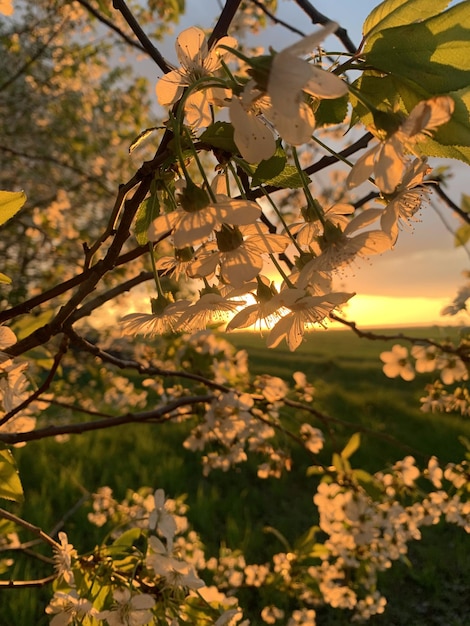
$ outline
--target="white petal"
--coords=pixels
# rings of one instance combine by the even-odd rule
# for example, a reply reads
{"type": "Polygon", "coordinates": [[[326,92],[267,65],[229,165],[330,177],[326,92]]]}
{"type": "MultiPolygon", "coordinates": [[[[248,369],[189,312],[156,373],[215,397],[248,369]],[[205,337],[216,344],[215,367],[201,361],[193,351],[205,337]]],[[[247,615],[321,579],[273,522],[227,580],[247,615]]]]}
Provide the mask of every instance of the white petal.
{"type": "Polygon", "coordinates": [[[272,133],[260,119],[253,114],[247,112],[238,99],[234,98],[230,103],[229,110],[230,120],[234,128],[234,140],[243,158],[250,163],[257,163],[263,160],[269,159],[275,152],[276,148],[276,143],[272,133]]]}
{"type": "Polygon", "coordinates": [[[284,51],[289,52],[290,54],[299,56],[307,54],[311,52],[329,35],[335,32],[338,28],[338,24],[334,21],[329,22],[316,32],[303,38],[299,41],[285,49],[284,51]]]}
{"type": "Polygon", "coordinates": [[[340,97],[346,94],[348,90],[345,82],[334,74],[309,64],[310,76],[311,76],[307,83],[303,87],[303,91],[315,96],[322,98],[329,99],[340,97]]]}
{"type": "Polygon", "coordinates": [[[301,102],[296,111],[287,115],[281,114],[275,109],[271,108],[267,114],[279,134],[284,140],[293,145],[301,145],[309,141],[313,132],[315,125],[315,120],[313,112],[309,106],[305,103],[301,102]]]}
{"type": "Polygon", "coordinates": [[[187,84],[184,78],[179,71],[174,70],[162,76],[156,84],[156,93],[158,101],[161,106],[166,106],[175,103],[182,95],[184,86],[187,84]]]}
{"type": "Polygon", "coordinates": [[[200,29],[196,27],[191,27],[179,33],[175,45],[178,58],[182,66],[186,69],[192,69],[195,65],[201,67],[203,66],[203,62],[208,53],[207,42],[204,32],[200,29]]]}

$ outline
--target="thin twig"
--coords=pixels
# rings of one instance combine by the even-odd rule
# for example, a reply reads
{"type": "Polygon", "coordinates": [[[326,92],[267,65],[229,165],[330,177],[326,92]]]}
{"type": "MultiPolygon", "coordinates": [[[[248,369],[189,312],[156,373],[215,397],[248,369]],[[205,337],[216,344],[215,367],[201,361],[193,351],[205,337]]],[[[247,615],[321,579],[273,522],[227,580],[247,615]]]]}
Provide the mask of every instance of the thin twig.
{"type": "Polygon", "coordinates": [[[138,413],[127,413],[123,415],[95,421],[75,424],[68,424],[61,426],[57,426],[53,425],[27,432],[19,433],[0,433],[0,441],[8,445],[13,445],[19,443],[55,437],[59,435],[70,434],[78,434],[111,428],[132,423],[162,423],[172,419],[172,413],[178,409],[188,406],[193,407],[198,404],[203,404],[211,402],[214,398],[213,395],[208,394],[197,396],[190,396],[176,399],[159,408],[149,411],[138,413]]]}
{"type": "Polygon", "coordinates": [[[93,7],[85,0],[75,0],[80,4],[91,14],[95,17],[101,22],[116,33],[122,38],[124,42],[142,52],[148,54],[148,50],[139,42],[136,42],[120,29],[115,23],[108,19],[93,7]]]}
{"type": "Polygon", "coordinates": [[[113,0],[113,7],[119,11],[120,11],[126,21],[142,45],[145,50],[163,72],[167,73],[171,71],[171,69],[164,58],[158,50],[153,44],[143,30],[126,4],[124,0],[113,0]]]}
{"type": "MultiPolygon", "coordinates": [[[[325,25],[333,20],[324,15],[312,6],[308,0],[294,0],[299,7],[310,17],[313,23],[318,24],[325,25]]],[[[339,26],[335,33],[335,34],[349,52],[356,55],[357,48],[350,38],[346,30],[339,26]]]]}

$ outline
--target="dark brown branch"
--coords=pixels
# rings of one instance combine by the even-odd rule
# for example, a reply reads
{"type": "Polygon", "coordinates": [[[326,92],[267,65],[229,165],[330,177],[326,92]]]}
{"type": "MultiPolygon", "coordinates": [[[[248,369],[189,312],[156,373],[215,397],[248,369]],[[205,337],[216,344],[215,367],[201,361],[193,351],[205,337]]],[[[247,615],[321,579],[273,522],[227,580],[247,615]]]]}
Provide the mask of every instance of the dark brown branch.
{"type": "MultiPolygon", "coordinates": [[[[79,434],[116,427],[122,425],[133,423],[160,423],[170,420],[172,417],[171,413],[182,407],[189,406],[191,407],[197,404],[210,402],[214,399],[213,395],[206,394],[198,396],[190,396],[183,398],[176,399],[167,403],[164,407],[140,413],[127,413],[123,415],[95,421],[76,424],[69,424],[61,426],[49,426],[28,432],[20,433],[0,433],[0,441],[8,445],[38,440],[46,438],[52,438],[58,435],[71,434],[79,434]]],[[[3,512],[0,508],[0,518],[3,512]]]]}
{"type": "MultiPolygon", "coordinates": [[[[325,25],[333,20],[324,15],[312,6],[308,0],[294,0],[299,7],[310,17],[313,23],[318,24],[325,25]]],[[[349,52],[356,55],[357,48],[350,38],[346,30],[339,26],[335,33],[335,34],[349,52]]]]}
{"type": "Polygon", "coordinates": [[[124,0],[113,0],[113,7],[119,11],[120,11],[126,21],[142,45],[145,50],[163,72],[168,73],[171,69],[162,55],[152,43],[143,30],[126,4],[124,0]]]}
{"type": "Polygon", "coordinates": [[[261,0],[251,0],[251,2],[261,9],[265,15],[271,19],[274,23],[284,27],[294,33],[302,37],[306,37],[306,33],[303,32],[279,18],[266,8],[261,0]]]}
{"type": "Polygon", "coordinates": [[[433,187],[442,200],[447,204],[449,208],[457,214],[465,223],[470,224],[470,215],[464,211],[445,193],[440,184],[438,184],[433,187]]]}
{"type": "Polygon", "coordinates": [[[227,0],[215,26],[208,40],[208,45],[210,49],[218,40],[227,35],[229,27],[237,12],[242,0],[227,0]]]}
{"type": "Polygon", "coordinates": [[[120,358],[103,350],[96,345],[89,342],[70,328],[66,331],[72,342],[80,348],[88,352],[103,361],[116,366],[120,369],[132,369],[143,375],[150,377],[154,376],[182,378],[188,380],[198,382],[211,389],[221,391],[226,393],[232,390],[228,387],[214,382],[200,375],[184,371],[170,370],[166,370],[153,365],[145,366],[138,362],[133,360],[120,358]]]}
{"type": "Polygon", "coordinates": [[[371,331],[364,331],[359,329],[356,323],[344,319],[331,312],[329,317],[333,320],[338,322],[350,328],[358,337],[371,340],[384,341],[394,341],[399,340],[406,341],[413,344],[424,344],[435,347],[446,353],[458,355],[464,362],[470,362],[470,358],[469,347],[465,345],[454,347],[451,343],[447,342],[441,343],[433,340],[420,337],[415,337],[399,333],[390,335],[375,333],[371,331]]]}
{"type": "Polygon", "coordinates": [[[19,526],[27,530],[38,537],[40,539],[54,548],[58,547],[57,543],[39,527],[32,524],[10,512],[0,508],[0,518],[3,518],[13,522],[19,526]]]}
{"type": "Polygon", "coordinates": [[[33,588],[42,587],[52,582],[57,578],[56,574],[53,574],[41,579],[31,580],[12,580],[6,581],[4,580],[0,581],[0,588],[5,589],[28,588],[33,588]]]}

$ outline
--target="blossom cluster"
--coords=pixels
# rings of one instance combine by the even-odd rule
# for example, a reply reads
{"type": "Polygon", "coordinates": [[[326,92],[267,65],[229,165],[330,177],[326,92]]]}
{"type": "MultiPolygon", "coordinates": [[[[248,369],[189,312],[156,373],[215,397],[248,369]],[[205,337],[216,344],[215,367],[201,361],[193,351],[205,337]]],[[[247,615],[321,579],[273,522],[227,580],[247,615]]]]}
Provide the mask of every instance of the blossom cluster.
{"type": "Polygon", "coordinates": [[[222,549],[218,559],[209,559],[207,565],[219,587],[231,593],[246,587],[276,589],[280,606],[268,605],[261,612],[261,618],[268,624],[285,619],[285,598],[301,599],[308,608],[293,610],[289,624],[306,623],[315,626],[315,607],[322,603],[351,612],[352,621],[364,621],[373,616],[384,612],[387,601],[378,588],[378,573],[389,569],[395,561],[407,555],[409,541],[421,540],[423,527],[437,524],[443,519],[470,532],[469,469],[468,462],[457,464],[451,463],[442,468],[435,457],[431,458],[426,469],[420,471],[413,457],[407,456],[387,471],[369,476],[374,489],[369,491],[354,478],[354,472],[335,476],[333,472],[320,483],[313,499],[319,513],[319,528],[312,527],[308,536],[313,538],[292,551],[273,554],[271,563],[247,564],[244,556],[239,552],[222,549]],[[424,479],[436,490],[424,491],[418,485],[424,479]],[[315,541],[319,530],[327,537],[323,542],[315,541]],[[308,614],[308,622],[301,621],[301,616],[308,614]]]}
{"type": "Polygon", "coordinates": [[[93,509],[89,516],[89,521],[101,527],[106,524],[113,528],[111,536],[115,540],[110,544],[102,544],[91,556],[81,557],[64,532],[59,533],[60,543],[56,544],[54,560],[58,577],[56,590],[46,610],[52,626],[59,626],[78,622],[117,626],[144,626],[157,620],[170,626],[192,623],[197,625],[199,617],[205,616],[207,623],[222,625],[234,624],[242,617],[235,598],[228,598],[214,588],[207,587],[197,572],[206,566],[204,555],[197,533],[188,530],[187,519],[182,513],[186,510],[182,502],[167,499],[162,489],[158,489],[153,493],[146,488],[131,494],[122,502],[115,501],[111,489],[104,487],[93,496],[93,509]],[[142,541],[147,548],[142,550],[142,541]],[[139,548],[136,543],[140,536],[139,548]]]}
{"type": "Polygon", "coordinates": [[[343,196],[369,178],[375,184],[383,207],[355,207],[346,200],[323,207],[309,177],[301,168],[297,147],[309,145],[316,130],[316,109],[324,101],[345,99],[348,94],[347,76],[336,72],[334,64],[328,66],[319,44],[339,27],[330,22],[315,33],[280,51],[247,59],[237,48],[237,40],[227,35],[210,48],[203,31],[193,26],[178,35],[175,47],[180,64],[158,80],[155,93],[161,106],[173,108],[167,123],[175,138],[175,162],[157,176],[151,205],[159,207],[147,232],[138,233],[154,244],[157,297],[152,299],[152,313],[130,313],[122,319],[123,334],[153,336],[167,332],[197,332],[212,323],[226,323],[228,331],[258,325],[268,325],[267,346],[275,347],[285,340],[291,351],[302,343],[306,330],[327,324],[331,315],[342,308],[354,294],[335,290],[334,279],[345,266],[393,248],[401,226],[413,222],[429,192],[425,180],[430,170],[425,159],[417,155],[416,146],[452,117],[455,102],[446,95],[423,100],[388,135],[380,128],[371,128],[380,141],[353,164],[345,183],[343,196]],[[293,186],[301,199],[299,214],[293,215],[276,204],[275,194],[265,192],[263,183],[278,176],[281,182],[278,191],[293,186]],[[194,298],[179,298],[161,288],[161,275],[189,283],[200,293],[194,298]],[[217,162],[207,162],[198,154],[202,150],[214,154],[217,162]],[[173,252],[158,253],[160,242],[171,243],[173,252]],[[208,171],[214,166],[217,173],[210,183],[208,171]],[[275,278],[268,270],[269,263],[276,268],[275,278]],[[263,168],[273,176],[257,174],[263,168]],[[222,119],[226,108],[230,122],[222,119]]]}
{"type": "Polygon", "coordinates": [[[390,378],[400,377],[407,381],[413,380],[417,373],[426,373],[439,372],[439,379],[425,386],[427,394],[421,398],[421,410],[425,412],[433,411],[450,412],[457,412],[463,415],[470,415],[469,392],[465,384],[469,377],[467,359],[466,337],[464,337],[457,348],[449,342],[445,342],[441,345],[434,343],[416,344],[411,347],[410,351],[404,346],[395,344],[390,351],[385,351],[380,354],[383,364],[383,372],[390,378]]]}

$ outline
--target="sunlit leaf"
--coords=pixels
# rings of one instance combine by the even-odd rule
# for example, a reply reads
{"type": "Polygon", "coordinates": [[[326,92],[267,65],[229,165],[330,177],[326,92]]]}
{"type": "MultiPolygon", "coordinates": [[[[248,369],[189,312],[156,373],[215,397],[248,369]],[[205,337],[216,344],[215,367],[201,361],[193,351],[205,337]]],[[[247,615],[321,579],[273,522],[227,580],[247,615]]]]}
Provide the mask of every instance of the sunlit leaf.
{"type": "Polygon", "coordinates": [[[468,214],[470,213],[470,195],[463,193],[461,199],[461,205],[460,207],[462,211],[468,214]]]}
{"type": "Polygon", "coordinates": [[[0,190],[0,225],[2,225],[17,213],[23,206],[26,200],[26,196],[24,192],[13,192],[0,190]]]}
{"type": "Polygon", "coordinates": [[[23,490],[14,458],[9,450],[0,450],[0,498],[20,503],[23,501],[23,490]]]}
{"type": "Polygon", "coordinates": [[[428,0],[386,0],[375,7],[366,19],[363,26],[363,35],[367,40],[366,47],[370,44],[373,38],[379,31],[389,28],[411,23],[415,21],[422,20],[434,16],[438,12],[444,10],[448,5],[450,0],[434,0],[431,2],[428,0]]]}
{"type": "Polygon", "coordinates": [[[151,193],[150,197],[145,199],[140,205],[136,217],[134,233],[139,245],[144,245],[149,242],[147,233],[150,225],[160,213],[160,204],[156,185],[153,184],[151,188],[151,193]]]}
{"type": "Polygon", "coordinates": [[[454,243],[455,247],[463,246],[467,244],[470,239],[470,224],[464,224],[458,228],[455,232],[454,237],[454,243]]]}
{"type": "Polygon", "coordinates": [[[424,92],[432,95],[449,93],[469,87],[470,55],[470,6],[468,2],[462,2],[442,13],[421,21],[382,30],[371,46],[366,45],[364,51],[367,63],[378,69],[391,74],[406,83],[413,83],[424,92]]]}
{"type": "Polygon", "coordinates": [[[279,147],[271,158],[261,161],[254,171],[252,182],[253,186],[257,186],[269,180],[271,180],[280,174],[284,169],[286,165],[287,157],[284,151],[279,147]]]}
{"type": "Polygon", "coordinates": [[[129,153],[131,153],[139,146],[154,132],[160,128],[158,127],[153,127],[146,129],[143,131],[134,139],[129,148],[129,153]]]}
{"type": "MultiPolygon", "coordinates": [[[[374,38],[366,43],[364,50],[367,64],[376,69],[366,72],[354,85],[360,92],[368,106],[383,110],[395,107],[408,115],[418,102],[438,95],[449,94],[455,102],[455,111],[450,121],[438,129],[434,136],[418,144],[415,150],[424,156],[459,159],[470,164],[470,128],[468,114],[470,107],[470,31],[469,27],[470,7],[469,2],[462,2],[441,13],[416,22],[413,13],[406,14],[412,23],[397,26],[378,31],[374,38]]],[[[373,115],[366,105],[360,102],[361,98],[353,95],[351,99],[355,113],[365,125],[373,123],[373,115]]]]}
{"type": "Polygon", "coordinates": [[[315,112],[316,127],[321,127],[331,125],[341,124],[347,116],[349,98],[347,95],[340,98],[321,100],[319,105],[315,112]]]}
{"type": "Polygon", "coordinates": [[[341,453],[341,457],[344,459],[349,459],[357,450],[360,446],[361,440],[360,433],[354,433],[349,440],[344,448],[341,453]]]}
{"type": "Polygon", "coordinates": [[[218,121],[210,126],[201,134],[200,141],[216,148],[232,153],[238,153],[238,149],[233,139],[234,131],[233,126],[227,122],[222,122],[218,121]]]}
{"type": "Polygon", "coordinates": [[[12,281],[11,278],[0,272],[0,283],[3,284],[11,284],[12,281]]]}

